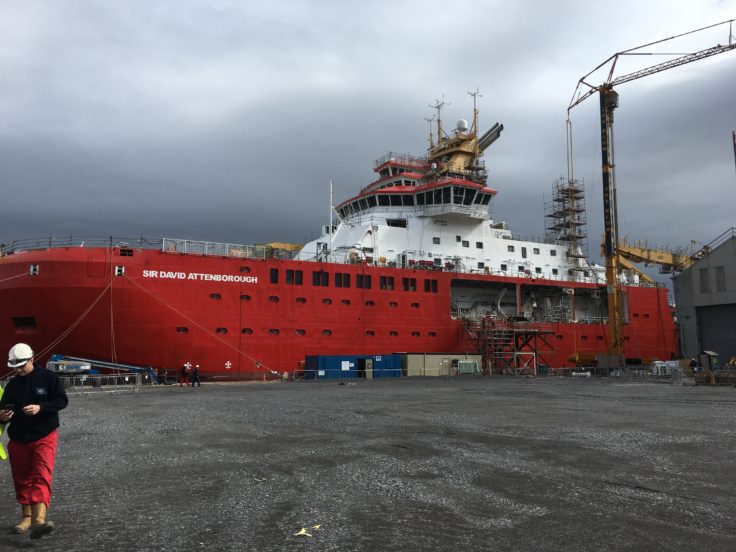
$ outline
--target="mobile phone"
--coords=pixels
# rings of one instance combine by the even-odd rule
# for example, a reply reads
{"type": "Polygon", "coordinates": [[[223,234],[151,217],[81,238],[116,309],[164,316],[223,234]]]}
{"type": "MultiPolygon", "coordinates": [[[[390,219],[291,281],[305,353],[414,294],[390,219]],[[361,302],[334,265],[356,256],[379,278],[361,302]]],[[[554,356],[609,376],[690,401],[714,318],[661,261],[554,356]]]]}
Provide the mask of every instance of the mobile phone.
{"type": "Polygon", "coordinates": [[[2,408],[5,410],[14,411],[15,407],[15,405],[13,404],[7,404],[2,408]]]}

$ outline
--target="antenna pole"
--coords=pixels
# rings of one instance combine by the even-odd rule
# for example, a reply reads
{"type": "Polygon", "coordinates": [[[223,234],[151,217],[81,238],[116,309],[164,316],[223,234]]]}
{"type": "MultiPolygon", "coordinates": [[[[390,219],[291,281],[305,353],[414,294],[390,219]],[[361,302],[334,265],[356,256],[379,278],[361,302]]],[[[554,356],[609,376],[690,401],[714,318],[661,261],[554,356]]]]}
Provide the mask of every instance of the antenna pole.
{"type": "Polygon", "coordinates": [[[478,115],[477,102],[477,98],[484,97],[479,93],[479,89],[477,86],[475,92],[466,92],[473,97],[473,124],[470,133],[477,133],[478,125],[478,115]]]}

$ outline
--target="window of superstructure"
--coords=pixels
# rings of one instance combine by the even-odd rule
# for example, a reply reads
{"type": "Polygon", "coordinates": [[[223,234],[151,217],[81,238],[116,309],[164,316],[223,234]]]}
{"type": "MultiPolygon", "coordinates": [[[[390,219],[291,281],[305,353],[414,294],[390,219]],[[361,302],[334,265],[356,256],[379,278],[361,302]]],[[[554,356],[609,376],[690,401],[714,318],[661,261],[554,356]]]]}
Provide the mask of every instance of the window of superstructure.
{"type": "Polygon", "coordinates": [[[514,252],[515,250],[515,246],[513,245],[508,245],[507,248],[508,252],[514,252]]]}
{"type": "Polygon", "coordinates": [[[540,249],[538,248],[533,248],[533,254],[538,254],[536,255],[540,254],[540,249]]]}
{"type": "Polygon", "coordinates": [[[361,210],[364,210],[368,208],[368,204],[366,198],[361,198],[359,201],[359,203],[361,210]]]}
{"type": "Polygon", "coordinates": [[[375,207],[377,204],[376,197],[373,195],[366,197],[367,202],[369,207],[375,207]]]}
{"type": "Polygon", "coordinates": [[[462,247],[469,247],[469,241],[467,240],[463,240],[462,243],[462,247]]]}
{"type": "Polygon", "coordinates": [[[522,258],[527,258],[527,248],[525,247],[521,247],[521,254],[522,258]]]}
{"type": "Polygon", "coordinates": [[[442,259],[440,258],[434,258],[433,261],[433,265],[436,267],[441,267],[442,265],[442,259]]]}
{"type": "Polygon", "coordinates": [[[462,241],[462,237],[460,235],[456,235],[456,242],[458,242],[458,243],[462,241]]]}
{"type": "Polygon", "coordinates": [[[442,201],[444,204],[448,204],[452,203],[451,198],[451,191],[450,187],[445,187],[443,188],[442,189],[442,201]]]}
{"type": "Polygon", "coordinates": [[[433,293],[437,293],[438,291],[438,281],[435,279],[425,279],[424,282],[424,291],[426,292],[433,293]]]}
{"type": "Polygon", "coordinates": [[[500,266],[500,270],[503,271],[507,271],[507,264],[501,264],[500,266]]]}
{"type": "Polygon", "coordinates": [[[177,327],[176,330],[176,332],[181,334],[185,334],[189,333],[189,328],[187,327],[177,327]]]}
{"type": "Polygon", "coordinates": [[[433,240],[433,244],[440,244],[440,237],[433,237],[432,240],[433,240]]]}
{"type": "Polygon", "coordinates": [[[221,300],[221,298],[222,298],[220,293],[210,293],[209,296],[210,299],[215,300],[221,300]]]}
{"type": "Polygon", "coordinates": [[[425,197],[423,193],[420,193],[415,195],[417,205],[424,205],[425,203],[425,197]]]}
{"type": "Polygon", "coordinates": [[[356,287],[363,289],[371,289],[371,275],[364,275],[360,274],[356,276],[356,287]]]}
{"type": "Polygon", "coordinates": [[[525,271],[525,267],[520,265],[519,267],[518,265],[518,272],[523,272],[525,271]]]}
{"type": "Polygon", "coordinates": [[[389,196],[385,195],[379,195],[378,198],[378,204],[381,206],[390,206],[390,200],[389,196]]]}
{"type": "Polygon", "coordinates": [[[387,219],[386,222],[388,227],[395,227],[406,228],[407,226],[407,220],[405,219],[387,219]]]}
{"type": "Polygon", "coordinates": [[[390,202],[391,206],[401,206],[402,204],[402,199],[401,195],[396,194],[392,194],[390,197],[390,202]]]}
{"type": "Polygon", "coordinates": [[[701,268],[699,271],[700,293],[702,294],[710,292],[708,268],[701,268]]]}
{"type": "Polygon", "coordinates": [[[443,201],[442,196],[443,193],[441,188],[438,188],[433,190],[434,198],[434,203],[440,205],[438,204],[442,204],[443,201]]]}
{"type": "Polygon", "coordinates": [[[453,186],[453,204],[462,204],[464,199],[465,188],[461,186],[453,186]]]}
{"type": "Polygon", "coordinates": [[[552,274],[554,275],[558,275],[558,270],[557,268],[553,268],[552,270],[552,274]]]}
{"type": "Polygon", "coordinates": [[[476,248],[479,249],[483,249],[484,245],[483,242],[476,242],[476,248]]]}
{"type": "Polygon", "coordinates": [[[476,190],[468,189],[466,189],[465,198],[464,197],[463,205],[467,206],[471,205],[476,193],[476,190]]]}
{"type": "Polygon", "coordinates": [[[485,267],[485,266],[484,262],[478,262],[477,265],[478,269],[484,269],[485,267]]]}
{"type": "Polygon", "coordinates": [[[322,270],[318,271],[313,271],[313,286],[318,286],[325,287],[329,285],[329,273],[325,271],[322,270]]]}
{"type": "Polygon", "coordinates": [[[536,267],[535,269],[535,273],[537,274],[541,274],[542,273],[542,269],[540,267],[536,267]]]}
{"type": "Polygon", "coordinates": [[[557,251],[553,249],[550,251],[550,255],[553,256],[557,256],[557,251]]]}
{"type": "Polygon", "coordinates": [[[274,268],[270,268],[270,283],[274,284],[278,283],[278,269],[274,268]]]}
{"type": "Polygon", "coordinates": [[[481,195],[483,196],[482,200],[482,205],[488,205],[493,195],[486,193],[481,195]]]}
{"type": "Polygon", "coordinates": [[[726,284],[725,271],[724,266],[716,266],[715,270],[716,292],[726,292],[726,284]]]}
{"type": "Polygon", "coordinates": [[[402,200],[402,205],[405,206],[413,206],[414,204],[414,199],[412,195],[406,194],[401,196],[402,200]]]}

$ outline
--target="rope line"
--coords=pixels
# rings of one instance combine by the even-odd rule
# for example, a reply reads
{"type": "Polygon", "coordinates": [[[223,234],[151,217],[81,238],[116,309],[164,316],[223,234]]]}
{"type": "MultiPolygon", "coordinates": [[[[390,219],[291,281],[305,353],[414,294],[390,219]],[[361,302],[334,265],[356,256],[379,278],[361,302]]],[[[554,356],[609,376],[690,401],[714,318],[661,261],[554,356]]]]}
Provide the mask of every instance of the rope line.
{"type": "Polygon", "coordinates": [[[184,318],[213,338],[234,351],[252,362],[258,368],[263,367],[273,374],[278,376],[278,373],[270,368],[264,363],[255,358],[250,356],[238,348],[232,345],[185,314],[163,300],[137,282],[126,277],[127,281],[132,283],[168,308],[184,318]]]}

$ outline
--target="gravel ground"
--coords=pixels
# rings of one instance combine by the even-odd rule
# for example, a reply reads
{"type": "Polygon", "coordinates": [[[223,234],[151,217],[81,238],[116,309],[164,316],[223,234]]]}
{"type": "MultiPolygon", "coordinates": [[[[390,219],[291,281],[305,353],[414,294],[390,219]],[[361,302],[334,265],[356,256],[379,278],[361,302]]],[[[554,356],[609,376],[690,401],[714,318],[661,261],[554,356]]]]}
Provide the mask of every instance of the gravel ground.
{"type": "Polygon", "coordinates": [[[36,541],[8,533],[18,516],[7,462],[0,465],[0,550],[125,551],[253,550],[386,551],[442,550],[515,551],[736,551],[736,469],[736,389],[562,378],[519,379],[502,377],[452,380],[415,378],[391,381],[319,382],[281,382],[265,384],[207,384],[197,389],[166,386],[143,389],[137,393],[73,395],[62,421],[50,518],[58,525],[52,536],[36,541]]]}

